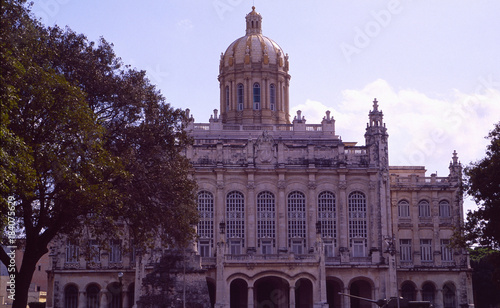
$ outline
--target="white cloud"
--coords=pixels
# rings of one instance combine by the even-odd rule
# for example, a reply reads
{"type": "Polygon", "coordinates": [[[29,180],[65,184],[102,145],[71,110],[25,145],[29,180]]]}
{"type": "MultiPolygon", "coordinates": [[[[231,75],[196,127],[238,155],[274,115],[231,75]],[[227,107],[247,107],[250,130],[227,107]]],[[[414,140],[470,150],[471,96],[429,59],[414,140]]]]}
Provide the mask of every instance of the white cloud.
{"type": "Polygon", "coordinates": [[[194,26],[193,22],[189,19],[184,19],[177,22],[177,27],[185,31],[190,30],[194,28],[194,26]]]}
{"type": "Polygon", "coordinates": [[[389,159],[391,165],[412,165],[427,166],[428,174],[438,172],[438,176],[448,176],[448,166],[455,149],[464,166],[485,156],[485,148],[489,141],[484,138],[496,123],[500,122],[500,90],[495,88],[484,89],[481,93],[464,93],[455,89],[448,98],[434,98],[413,89],[394,90],[386,81],[379,79],[360,89],[349,89],[342,92],[342,101],[337,104],[328,106],[320,102],[309,100],[302,104],[291,108],[292,116],[299,108],[309,124],[319,123],[328,109],[336,121],[336,134],[341,136],[344,141],[357,141],[359,145],[364,145],[364,134],[368,117],[368,113],[372,108],[372,102],[375,97],[379,100],[379,109],[384,112],[384,119],[389,135],[389,159]]]}

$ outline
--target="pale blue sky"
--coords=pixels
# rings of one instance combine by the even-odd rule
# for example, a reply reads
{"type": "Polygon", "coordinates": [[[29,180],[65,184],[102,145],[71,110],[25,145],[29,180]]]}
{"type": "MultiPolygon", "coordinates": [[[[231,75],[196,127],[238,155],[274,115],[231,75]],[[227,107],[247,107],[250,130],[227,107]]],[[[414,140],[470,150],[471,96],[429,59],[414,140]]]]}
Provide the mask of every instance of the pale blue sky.
{"type": "MultiPolygon", "coordinates": [[[[256,9],[263,17],[263,35],[275,40],[289,55],[291,80],[290,89],[290,103],[292,110],[301,109],[309,123],[318,123],[328,108],[337,121],[337,133],[346,141],[356,141],[364,145],[363,135],[373,98],[377,96],[390,134],[390,163],[396,165],[426,165],[429,173],[438,171],[438,176],[446,176],[451,154],[456,149],[463,164],[483,157],[487,141],[483,138],[500,118],[500,1],[428,0],[399,1],[375,0],[351,1],[313,0],[309,1],[255,0],[256,9]]],[[[67,26],[95,41],[101,36],[114,44],[116,53],[125,63],[148,71],[148,76],[174,107],[190,108],[197,122],[207,122],[212,110],[219,107],[218,69],[220,54],[235,40],[245,34],[245,15],[251,11],[253,0],[154,0],[132,1],[92,0],[35,0],[33,11],[47,25],[67,26]]]]}

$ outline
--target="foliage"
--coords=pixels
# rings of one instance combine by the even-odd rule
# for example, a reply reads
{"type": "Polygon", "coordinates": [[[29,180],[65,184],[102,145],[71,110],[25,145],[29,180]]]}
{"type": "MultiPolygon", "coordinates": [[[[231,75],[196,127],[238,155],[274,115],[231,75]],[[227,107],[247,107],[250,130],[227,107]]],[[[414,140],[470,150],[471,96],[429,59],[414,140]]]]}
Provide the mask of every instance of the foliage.
{"type": "MultiPolygon", "coordinates": [[[[78,234],[86,227],[93,237],[112,237],[121,231],[116,222],[121,220],[127,227],[136,244],[151,244],[152,239],[161,238],[165,244],[183,244],[193,236],[193,225],[197,220],[194,193],[195,183],[188,177],[189,163],[181,153],[190,141],[183,129],[184,113],[171,107],[145,76],[145,72],[126,67],[113,52],[112,45],[101,39],[97,45],[69,29],[47,28],[34,19],[25,0],[2,0],[2,13],[0,34],[1,78],[0,174],[1,212],[0,228],[4,230],[8,197],[14,197],[16,227],[25,241],[25,251],[21,266],[17,265],[16,296],[14,307],[25,307],[27,302],[20,302],[28,288],[37,260],[46,253],[49,242],[59,235],[78,234]]],[[[9,259],[4,250],[0,248],[0,259],[6,265],[9,259]]]]}
{"type": "Polygon", "coordinates": [[[473,281],[474,301],[476,306],[481,307],[496,307],[500,302],[500,252],[485,248],[477,248],[471,251],[471,265],[473,269],[472,279],[473,281]]]}
{"type": "Polygon", "coordinates": [[[465,234],[465,240],[470,244],[476,244],[494,249],[500,249],[500,210],[500,121],[489,134],[487,138],[492,142],[487,146],[486,157],[479,161],[472,164],[465,169],[465,189],[468,194],[473,197],[479,208],[475,211],[468,211],[467,218],[464,228],[465,234]]]}

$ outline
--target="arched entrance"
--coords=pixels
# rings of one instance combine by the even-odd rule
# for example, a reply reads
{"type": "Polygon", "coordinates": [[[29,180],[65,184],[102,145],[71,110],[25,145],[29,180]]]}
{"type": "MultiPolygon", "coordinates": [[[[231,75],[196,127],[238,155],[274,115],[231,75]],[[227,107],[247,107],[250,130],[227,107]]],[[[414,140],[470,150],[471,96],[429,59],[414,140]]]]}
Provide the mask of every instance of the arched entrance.
{"type": "Polygon", "coordinates": [[[313,307],[313,296],[312,298],[313,291],[313,287],[311,281],[307,279],[303,278],[297,281],[295,287],[295,307],[298,308],[308,308],[313,307]]]}
{"type": "Polygon", "coordinates": [[[289,304],[289,283],[285,280],[281,278],[277,277],[265,277],[256,281],[254,285],[255,299],[256,307],[261,308],[288,308],[289,304]]]}
{"type": "Polygon", "coordinates": [[[230,287],[230,308],[248,308],[248,286],[247,282],[242,279],[237,279],[233,281],[232,280],[230,287]]]}
{"type": "MultiPolygon", "coordinates": [[[[365,298],[372,299],[372,288],[369,282],[362,280],[358,280],[354,282],[353,282],[350,287],[350,293],[351,295],[365,298]]],[[[372,308],[372,303],[367,301],[362,300],[355,298],[351,298],[350,300],[351,304],[350,307],[353,308],[372,308]]]]}
{"type": "Polygon", "coordinates": [[[216,296],[216,285],[214,281],[210,279],[207,278],[207,283],[210,300],[210,303],[212,308],[215,306],[216,296]]]}
{"type": "Polygon", "coordinates": [[[335,280],[331,279],[327,279],[326,283],[327,293],[327,302],[329,306],[329,308],[337,308],[341,307],[341,295],[339,295],[339,292],[342,292],[342,287],[341,283],[335,280]]]}

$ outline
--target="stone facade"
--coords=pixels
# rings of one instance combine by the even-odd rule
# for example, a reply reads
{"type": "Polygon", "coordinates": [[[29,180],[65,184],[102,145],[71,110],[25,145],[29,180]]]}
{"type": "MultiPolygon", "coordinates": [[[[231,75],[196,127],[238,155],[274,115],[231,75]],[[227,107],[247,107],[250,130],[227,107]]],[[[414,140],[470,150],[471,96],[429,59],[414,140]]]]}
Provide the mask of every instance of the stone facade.
{"type": "MultiPolygon", "coordinates": [[[[343,141],[336,131],[334,117],[328,111],[320,124],[307,124],[300,110],[290,122],[288,94],[288,57],[274,41],[262,35],[262,17],[253,9],[246,17],[246,35],[232,43],[221,56],[219,73],[220,89],[220,112],[215,110],[208,123],[197,123],[191,115],[185,127],[195,142],[184,152],[192,164],[192,175],[198,184],[198,202],[200,221],[197,227],[198,237],[193,250],[199,257],[192,267],[200,269],[191,282],[208,292],[210,307],[372,307],[370,303],[342,296],[338,292],[374,299],[389,298],[398,294],[410,300],[429,300],[438,308],[465,307],[472,304],[471,272],[465,251],[451,248],[449,244],[454,230],[464,218],[460,188],[461,168],[456,152],[452,157],[448,177],[426,176],[423,166],[388,166],[388,134],[377,99],[368,115],[364,145],[343,141]]],[[[82,259],[72,265],[67,262],[68,249],[62,245],[52,253],[53,267],[49,274],[51,287],[48,307],[77,307],[67,299],[78,293],[78,307],[117,307],[114,303],[118,272],[124,273],[119,283],[123,308],[132,307],[143,293],[141,283],[161,255],[162,251],[152,251],[132,257],[125,257],[119,266],[112,264],[104,252],[98,267],[82,259]],[[89,298],[89,286],[97,290],[96,296],[89,298]],[[99,299],[93,305],[87,306],[94,297],[99,299]]]]}

